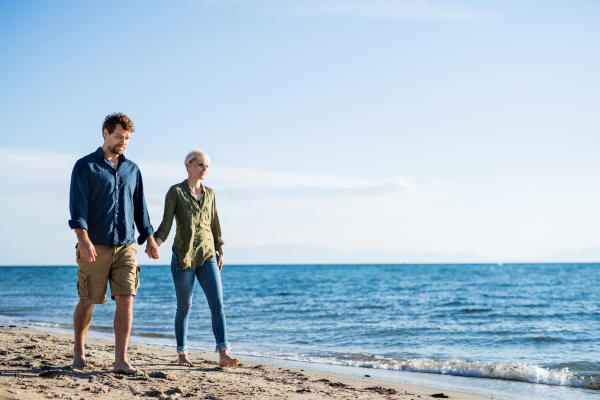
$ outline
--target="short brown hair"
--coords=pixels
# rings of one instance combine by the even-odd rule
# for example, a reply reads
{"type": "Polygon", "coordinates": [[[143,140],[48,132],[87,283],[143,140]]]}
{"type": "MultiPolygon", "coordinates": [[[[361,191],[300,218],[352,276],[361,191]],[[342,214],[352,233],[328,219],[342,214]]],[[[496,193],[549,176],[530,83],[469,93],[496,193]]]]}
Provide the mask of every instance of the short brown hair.
{"type": "Polygon", "coordinates": [[[105,128],[111,135],[115,130],[117,124],[120,124],[125,130],[133,133],[135,130],[133,122],[129,118],[128,116],[122,113],[112,113],[106,117],[102,126],[102,131],[103,133],[105,128]]]}

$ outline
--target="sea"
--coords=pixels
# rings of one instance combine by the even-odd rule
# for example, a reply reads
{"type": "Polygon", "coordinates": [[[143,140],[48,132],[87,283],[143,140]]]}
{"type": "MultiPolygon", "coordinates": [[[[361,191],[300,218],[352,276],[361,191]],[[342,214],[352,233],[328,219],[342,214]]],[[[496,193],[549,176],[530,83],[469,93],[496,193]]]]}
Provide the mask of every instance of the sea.
{"type": "MultiPolygon", "coordinates": [[[[479,264],[285,265],[225,265],[222,276],[230,353],[240,358],[277,365],[333,372],[359,377],[474,393],[506,400],[541,399],[600,399],[600,326],[600,264],[574,264],[479,264]]],[[[0,325],[72,332],[72,315],[78,301],[76,266],[0,267],[0,325]]],[[[172,347],[175,358],[174,322],[175,310],[175,293],[169,266],[142,266],[139,291],[134,303],[133,341],[172,347]]],[[[209,310],[203,291],[197,283],[189,326],[188,344],[192,349],[212,352],[215,347],[209,310]]],[[[110,300],[94,309],[90,335],[111,338],[115,304],[110,300]]]]}

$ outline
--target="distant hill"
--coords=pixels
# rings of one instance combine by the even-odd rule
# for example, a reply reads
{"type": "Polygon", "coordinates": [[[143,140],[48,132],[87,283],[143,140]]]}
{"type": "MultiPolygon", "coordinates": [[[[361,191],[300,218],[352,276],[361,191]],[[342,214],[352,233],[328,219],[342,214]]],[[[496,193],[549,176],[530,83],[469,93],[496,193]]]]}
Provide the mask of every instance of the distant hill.
{"type": "Polygon", "coordinates": [[[578,250],[568,251],[564,251],[558,252],[550,256],[540,258],[540,259],[536,261],[547,262],[586,262],[595,263],[600,262],[600,246],[596,247],[578,250]]]}
{"type": "Polygon", "coordinates": [[[375,263],[379,264],[384,263],[480,263],[513,262],[533,263],[544,262],[581,262],[600,263],[600,246],[586,249],[558,252],[550,256],[513,260],[509,259],[501,260],[496,260],[470,253],[410,252],[360,250],[352,253],[343,252],[335,249],[307,245],[285,244],[278,244],[268,246],[227,248],[226,262],[230,264],[304,264],[375,263]]]}
{"type": "Polygon", "coordinates": [[[411,252],[378,251],[360,250],[353,253],[347,253],[333,249],[314,246],[307,246],[291,244],[278,244],[259,247],[247,247],[227,248],[226,253],[226,262],[232,264],[310,264],[321,263],[325,264],[346,263],[446,263],[484,263],[495,262],[484,257],[468,253],[445,253],[427,252],[423,253],[411,252]]]}

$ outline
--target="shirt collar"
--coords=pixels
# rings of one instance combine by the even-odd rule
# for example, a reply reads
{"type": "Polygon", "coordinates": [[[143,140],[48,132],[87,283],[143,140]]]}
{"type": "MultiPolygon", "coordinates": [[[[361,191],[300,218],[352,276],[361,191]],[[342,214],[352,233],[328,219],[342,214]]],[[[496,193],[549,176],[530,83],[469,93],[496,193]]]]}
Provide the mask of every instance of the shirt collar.
{"type": "MultiPolygon", "coordinates": [[[[191,196],[191,188],[189,186],[187,179],[182,182],[183,187],[190,193],[191,196]]],[[[204,194],[204,187],[202,183],[201,184],[204,194]]]]}
{"type": "MultiPolygon", "coordinates": [[[[93,153],[96,158],[100,159],[105,158],[104,154],[102,150],[102,147],[100,147],[93,153]]],[[[123,162],[127,161],[126,156],[125,158],[124,154],[120,154],[122,155],[119,155],[119,161],[123,162]]]]}

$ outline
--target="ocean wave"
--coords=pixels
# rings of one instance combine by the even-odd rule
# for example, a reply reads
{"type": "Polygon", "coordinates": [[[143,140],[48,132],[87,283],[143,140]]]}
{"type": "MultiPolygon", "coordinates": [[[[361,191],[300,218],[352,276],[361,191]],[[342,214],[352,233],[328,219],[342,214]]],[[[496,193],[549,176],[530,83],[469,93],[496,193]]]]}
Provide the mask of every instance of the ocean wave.
{"type": "Polygon", "coordinates": [[[16,320],[10,320],[6,319],[3,323],[7,323],[34,328],[53,328],[68,329],[72,329],[74,325],[70,324],[53,322],[38,321],[16,320]]]}
{"type": "Polygon", "coordinates": [[[461,313],[465,313],[467,314],[474,313],[478,313],[489,312],[493,310],[492,308],[465,308],[460,310],[461,313]]]}
{"type": "Polygon", "coordinates": [[[533,365],[524,364],[471,362],[459,360],[438,361],[427,359],[415,359],[404,361],[391,361],[377,362],[372,361],[364,362],[344,362],[343,365],[404,371],[431,373],[482,378],[518,381],[540,384],[576,387],[600,390],[600,376],[583,375],[566,368],[555,370],[533,365]]]}
{"type": "MultiPolygon", "coordinates": [[[[582,362],[551,365],[549,368],[531,364],[522,364],[505,362],[491,363],[476,361],[467,361],[455,359],[447,360],[435,360],[424,358],[405,359],[380,356],[375,354],[323,352],[308,354],[295,352],[239,350],[236,354],[293,361],[387,370],[449,375],[526,382],[530,383],[591,389],[600,391],[600,376],[596,363],[582,362]],[[571,368],[590,371],[589,374],[578,373],[571,368]]],[[[132,332],[132,339],[136,336],[147,342],[164,346],[169,346],[173,336],[169,334],[142,332],[132,332]]],[[[53,323],[41,321],[13,321],[18,324],[36,328],[72,329],[72,325],[64,323],[53,323]]],[[[113,327],[90,326],[91,331],[104,332],[111,332],[113,327]]],[[[208,347],[200,346],[192,340],[189,347],[202,351],[211,351],[208,347]]]]}
{"type": "Polygon", "coordinates": [[[248,355],[314,363],[389,370],[449,375],[525,382],[545,385],[564,386],[600,390],[600,374],[591,374],[587,375],[575,372],[567,367],[556,369],[541,367],[536,365],[511,363],[506,362],[500,363],[490,363],[474,361],[454,360],[409,359],[405,360],[401,359],[382,358],[377,356],[363,354],[331,355],[305,355],[286,353],[281,353],[265,355],[249,351],[248,355]]]}
{"type": "MultiPolygon", "coordinates": [[[[39,321],[11,320],[10,323],[20,326],[24,326],[36,329],[39,328],[45,328],[52,329],[54,328],[72,330],[74,324],[39,321]]],[[[155,332],[140,331],[136,329],[132,329],[131,334],[133,336],[157,338],[172,339],[176,337],[172,334],[157,333],[155,332]]],[[[109,333],[113,333],[115,329],[111,326],[90,325],[89,330],[93,332],[109,333]]]]}
{"type": "Polygon", "coordinates": [[[483,378],[518,381],[540,384],[576,387],[594,389],[600,389],[600,376],[585,376],[565,368],[558,370],[549,369],[535,365],[507,363],[499,363],[471,362],[460,360],[437,361],[428,359],[415,359],[401,362],[392,360],[381,362],[370,361],[365,363],[357,362],[350,363],[346,362],[345,365],[351,365],[368,368],[377,368],[404,371],[432,373],[483,378]]]}

